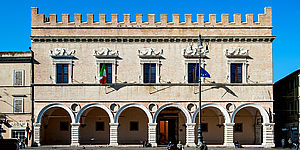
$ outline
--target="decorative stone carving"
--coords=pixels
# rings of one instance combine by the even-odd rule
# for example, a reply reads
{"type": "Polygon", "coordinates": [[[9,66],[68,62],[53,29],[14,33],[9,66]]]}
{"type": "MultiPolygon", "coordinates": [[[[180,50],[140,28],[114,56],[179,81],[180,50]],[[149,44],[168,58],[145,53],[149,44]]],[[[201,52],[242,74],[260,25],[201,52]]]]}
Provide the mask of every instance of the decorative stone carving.
{"type": "Polygon", "coordinates": [[[197,108],[197,106],[193,103],[189,103],[187,106],[187,108],[189,111],[190,112],[195,112],[197,108]]]}
{"type": "MultiPolygon", "coordinates": [[[[182,53],[184,57],[196,57],[194,58],[199,57],[199,48],[198,48],[195,46],[190,45],[188,48],[184,49],[183,48],[183,53],[182,53]]],[[[205,57],[206,55],[206,53],[201,53],[201,57],[205,57]]]]}
{"type": "Polygon", "coordinates": [[[230,57],[249,57],[249,50],[246,50],[240,47],[231,47],[233,48],[229,48],[224,50],[225,54],[225,56],[230,57]]]}
{"type": "Polygon", "coordinates": [[[119,56],[119,52],[118,50],[114,50],[114,51],[108,48],[101,48],[100,51],[94,50],[94,54],[92,54],[96,57],[117,57],[119,56]]]}
{"type": "Polygon", "coordinates": [[[152,103],[151,102],[148,106],[150,112],[156,112],[158,108],[157,104],[152,103]]]}
{"type": "Polygon", "coordinates": [[[49,55],[52,57],[74,57],[76,52],[75,48],[74,50],[68,50],[65,48],[56,48],[53,50],[49,50],[49,55]]]}
{"type": "Polygon", "coordinates": [[[156,50],[152,48],[145,48],[143,49],[139,49],[137,52],[138,56],[141,57],[162,57],[163,51],[163,49],[159,50],[161,51],[157,50],[156,50]]]}

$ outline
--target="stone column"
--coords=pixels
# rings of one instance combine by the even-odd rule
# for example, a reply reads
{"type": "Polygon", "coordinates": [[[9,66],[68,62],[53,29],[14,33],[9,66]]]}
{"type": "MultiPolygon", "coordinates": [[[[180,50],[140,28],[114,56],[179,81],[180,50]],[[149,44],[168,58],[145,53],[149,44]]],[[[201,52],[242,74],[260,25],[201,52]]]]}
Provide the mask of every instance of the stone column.
{"type": "Polygon", "coordinates": [[[156,129],[157,123],[148,123],[148,141],[152,146],[153,147],[157,147],[156,138],[156,129]]]}
{"type": "Polygon", "coordinates": [[[227,147],[234,147],[233,136],[233,131],[234,123],[224,123],[224,143],[223,145],[227,147]]]}
{"type": "Polygon", "coordinates": [[[119,123],[112,123],[108,124],[110,125],[110,146],[118,146],[118,127],[119,123]]]}
{"type": "Polygon", "coordinates": [[[196,123],[186,123],[186,146],[189,147],[194,147],[196,146],[195,141],[195,133],[194,135],[195,131],[195,127],[196,123]]]}
{"type": "Polygon", "coordinates": [[[71,146],[79,146],[79,139],[80,133],[79,129],[80,127],[80,123],[71,123],[71,146]]]}
{"type": "Polygon", "coordinates": [[[33,124],[34,128],[34,136],[33,134],[34,141],[33,142],[37,143],[38,146],[40,146],[40,134],[41,136],[40,131],[41,123],[35,123],[33,124]]]}
{"type": "Polygon", "coordinates": [[[275,123],[262,123],[263,127],[263,141],[262,145],[266,148],[275,147],[274,138],[274,127],[275,123]]]}

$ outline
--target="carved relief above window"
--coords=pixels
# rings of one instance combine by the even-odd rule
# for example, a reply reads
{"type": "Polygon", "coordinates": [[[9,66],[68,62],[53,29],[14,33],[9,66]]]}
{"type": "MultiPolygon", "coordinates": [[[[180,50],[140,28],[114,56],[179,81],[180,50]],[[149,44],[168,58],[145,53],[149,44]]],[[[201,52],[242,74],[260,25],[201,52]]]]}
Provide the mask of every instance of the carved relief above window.
{"type": "Polygon", "coordinates": [[[52,83],[56,84],[59,83],[65,83],[69,84],[73,83],[73,74],[72,76],[73,70],[73,62],[75,55],[76,51],[74,48],[73,50],[69,50],[66,48],[54,48],[54,50],[49,50],[49,54],[52,58],[53,71],[51,79],[52,79],[52,83]]]}
{"type": "MultiPolygon", "coordinates": [[[[117,65],[119,57],[119,51],[117,50],[113,50],[109,48],[100,48],[100,50],[93,50],[93,57],[94,55],[96,59],[97,71],[97,77],[100,77],[100,71],[103,65],[105,64],[105,68],[107,76],[107,83],[116,83],[117,75],[117,65]]],[[[100,83],[98,79],[97,82],[98,83],[100,83]]]]}
{"type": "Polygon", "coordinates": [[[102,57],[117,57],[119,56],[119,52],[118,50],[114,50],[107,48],[102,48],[98,51],[99,50],[94,50],[94,52],[93,56],[100,58],[99,57],[101,58],[102,57]]]}
{"type": "Polygon", "coordinates": [[[249,54],[249,50],[239,47],[231,47],[233,48],[228,48],[224,50],[225,55],[227,58],[227,68],[228,72],[227,79],[228,83],[247,83],[248,65],[248,58],[250,58],[249,54]]]}
{"type": "Polygon", "coordinates": [[[137,55],[142,58],[158,58],[162,57],[163,53],[163,49],[159,50],[156,50],[152,48],[142,48],[144,49],[140,49],[137,51],[137,55]]]}
{"type": "MultiPolygon", "coordinates": [[[[184,49],[183,50],[182,55],[187,58],[199,58],[199,48],[197,46],[191,45],[190,46],[184,49]]],[[[201,57],[204,58],[208,57],[206,55],[206,54],[207,53],[201,53],[201,57]]]]}
{"type": "Polygon", "coordinates": [[[76,52],[75,48],[74,50],[68,50],[65,48],[56,48],[53,50],[49,50],[49,55],[52,57],[74,57],[76,52]]]}
{"type": "Polygon", "coordinates": [[[240,47],[231,47],[233,48],[229,48],[224,50],[225,54],[225,56],[230,57],[241,57],[239,58],[244,57],[249,57],[249,50],[244,49],[240,47]]]}

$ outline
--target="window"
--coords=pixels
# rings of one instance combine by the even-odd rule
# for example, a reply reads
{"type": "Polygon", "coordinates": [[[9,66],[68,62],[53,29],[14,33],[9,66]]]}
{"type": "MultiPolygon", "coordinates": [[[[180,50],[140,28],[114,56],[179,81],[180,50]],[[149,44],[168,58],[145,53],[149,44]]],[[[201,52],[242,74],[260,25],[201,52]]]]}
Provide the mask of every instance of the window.
{"type": "Polygon", "coordinates": [[[24,84],[24,70],[14,70],[14,81],[13,85],[16,86],[23,86],[24,84]]]}
{"type": "Polygon", "coordinates": [[[234,127],[234,131],[237,132],[243,132],[243,124],[241,123],[235,123],[234,127]]]}
{"type": "Polygon", "coordinates": [[[69,125],[69,123],[67,122],[60,122],[60,131],[68,131],[69,125]]]}
{"type": "Polygon", "coordinates": [[[57,81],[55,82],[60,83],[68,83],[68,64],[57,64],[56,69],[57,69],[56,73],[57,73],[56,77],[57,81]]]}
{"type": "Polygon", "coordinates": [[[204,132],[208,132],[208,123],[201,123],[201,130],[204,132]]]}
{"type": "Polygon", "coordinates": [[[108,83],[112,83],[112,64],[110,63],[100,63],[100,71],[103,65],[104,64],[105,64],[105,68],[107,77],[106,82],[108,83]]]}
{"type": "Polygon", "coordinates": [[[12,130],[12,134],[11,137],[14,138],[20,139],[21,141],[25,139],[25,130],[12,130]]]}
{"type": "Polygon", "coordinates": [[[144,76],[143,80],[144,78],[144,83],[156,83],[156,64],[152,63],[146,63],[144,64],[144,68],[143,72],[144,76]]]}
{"type": "Polygon", "coordinates": [[[231,83],[242,83],[242,64],[236,64],[232,63],[230,69],[231,67],[231,83]]]}
{"type": "Polygon", "coordinates": [[[199,83],[199,73],[196,72],[199,72],[199,64],[197,63],[189,63],[188,66],[188,83],[199,83]]]}
{"type": "Polygon", "coordinates": [[[130,131],[138,131],[139,128],[137,127],[139,126],[138,122],[134,121],[131,121],[130,124],[130,131]]]}
{"type": "Polygon", "coordinates": [[[13,102],[13,112],[16,113],[23,113],[23,97],[14,97],[13,102]]]}
{"type": "Polygon", "coordinates": [[[104,131],[104,122],[96,122],[96,131],[104,131]]]}

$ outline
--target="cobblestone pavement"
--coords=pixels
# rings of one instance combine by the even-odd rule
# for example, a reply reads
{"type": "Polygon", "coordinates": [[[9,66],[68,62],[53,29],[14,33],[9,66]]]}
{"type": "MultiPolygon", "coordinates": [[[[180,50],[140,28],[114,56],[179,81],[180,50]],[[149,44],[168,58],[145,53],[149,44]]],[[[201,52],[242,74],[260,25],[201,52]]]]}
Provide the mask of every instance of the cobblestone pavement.
{"type": "MultiPolygon", "coordinates": [[[[26,148],[25,150],[56,150],[54,149],[61,150],[84,150],[82,149],[89,150],[125,150],[167,150],[167,148],[165,147],[148,148],[138,147],[106,147],[96,146],[98,147],[93,146],[89,146],[83,147],[85,146],[75,147],[69,147],[51,146],[43,146],[39,147],[26,148]]],[[[240,148],[241,150],[245,149],[246,150],[270,150],[283,149],[281,148],[240,148]]],[[[210,150],[232,150],[235,148],[207,148],[210,150]]],[[[185,150],[195,150],[195,148],[193,148],[187,147],[189,148],[185,148],[185,150]]],[[[286,149],[289,150],[291,149],[286,149]]]]}

